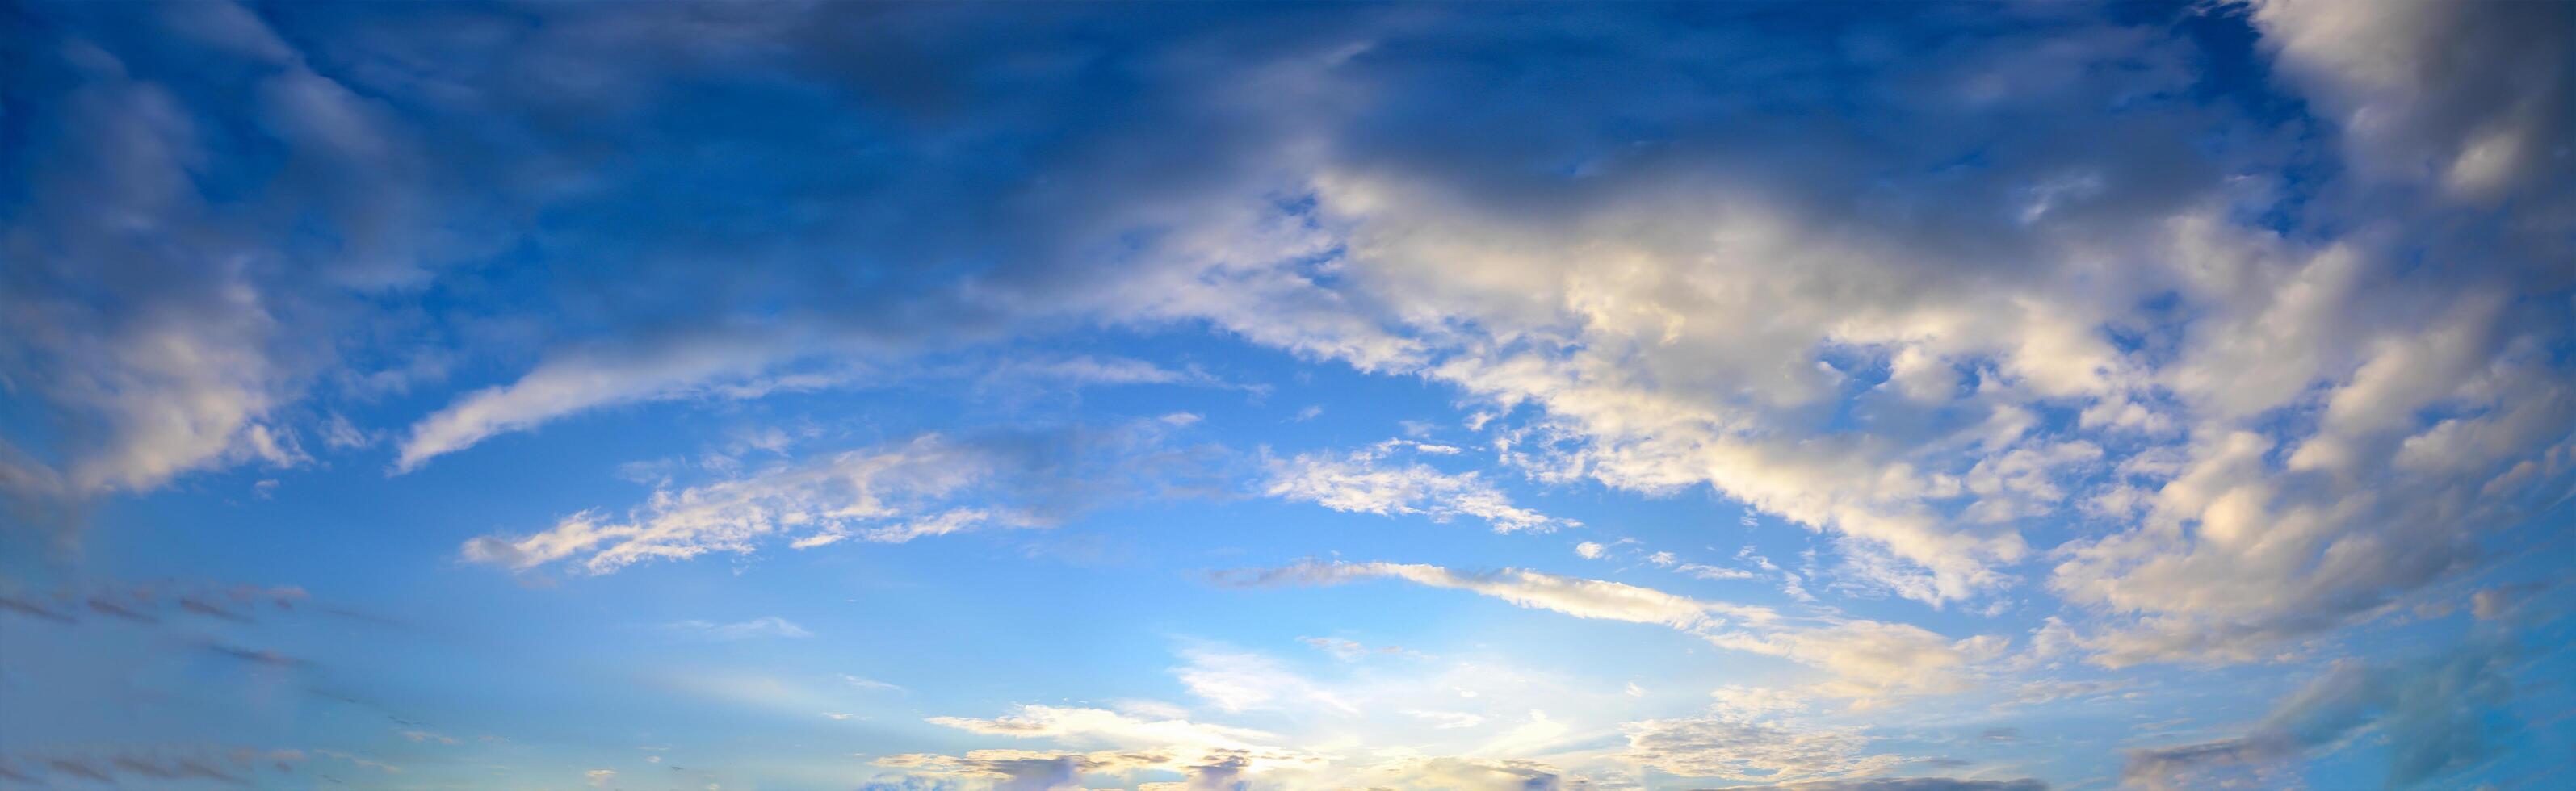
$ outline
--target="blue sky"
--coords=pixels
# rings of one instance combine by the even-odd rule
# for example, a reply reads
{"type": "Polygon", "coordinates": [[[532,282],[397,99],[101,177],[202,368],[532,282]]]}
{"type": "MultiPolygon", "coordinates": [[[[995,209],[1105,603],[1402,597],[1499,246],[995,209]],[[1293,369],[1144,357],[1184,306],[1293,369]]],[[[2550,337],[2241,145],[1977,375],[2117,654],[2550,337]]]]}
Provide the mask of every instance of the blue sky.
{"type": "Polygon", "coordinates": [[[2180,4],[1170,5],[11,3],[0,41],[0,787],[838,789],[1778,788],[1836,790],[2547,788],[2570,782],[2570,519],[2576,519],[2576,7],[2558,4],[2265,2],[2180,4]]]}

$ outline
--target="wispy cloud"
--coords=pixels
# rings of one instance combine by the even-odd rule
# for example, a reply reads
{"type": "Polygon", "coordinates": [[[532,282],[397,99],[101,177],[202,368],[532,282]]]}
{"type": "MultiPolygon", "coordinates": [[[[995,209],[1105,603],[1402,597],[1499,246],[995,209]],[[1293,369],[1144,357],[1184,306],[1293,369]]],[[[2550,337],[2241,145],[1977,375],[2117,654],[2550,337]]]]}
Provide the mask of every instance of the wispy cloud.
{"type": "Polygon", "coordinates": [[[722,640],[739,640],[766,637],[789,638],[811,638],[813,633],[786,619],[773,616],[768,616],[735,623],[719,623],[701,620],[678,621],[662,625],[662,629],[703,639],[722,640]]]}
{"type": "Polygon", "coordinates": [[[1217,579],[1231,585],[1332,585],[1373,578],[1396,579],[1430,587],[1466,590],[1526,608],[1548,610],[1578,617],[1659,625],[1693,635],[1722,647],[1786,659],[1827,671],[1832,676],[1815,687],[1818,692],[1870,702],[1884,695],[1956,691],[1972,683],[1964,671],[1973,663],[1995,658],[2005,644],[2000,638],[1982,637],[1954,640],[1911,625],[1858,619],[1786,615],[1766,607],[1700,600],[1618,582],[1565,577],[1516,568],[1469,574],[1425,564],[1308,562],[1286,567],[1225,572],[1217,579]]]}
{"type": "Polygon", "coordinates": [[[1563,527],[1580,527],[1580,522],[1555,517],[1514,505],[1510,497],[1476,473],[1446,473],[1421,462],[1389,462],[1389,456],[1402,451],[1440,455],[1456,455],[1457,448],[1392,439],[1374,446],[1344,454],[1305,454],[1272,462],[1264,492],[1272,497],[1318,504],[1339,511],[1395,515],[1417,515],[1443,522],[1465,516],[1486,522],[1497,532],[1547,532],[1563,527]]]}
{"type": "Polygon", "coordinates": [[[590,574],[605,574],[646,559],[680,560],[710,553],[749,554],[781,539],[794,549],[807,549],[849,540],[888,544],[976,530],[1042,527],[1110,493],[1146,491],[1135,477],[1158,472],[1186,476],[1194,459],[1160,445],[1167,423],[1148,421],[1100,432],[1079,429],[1000,433],[959,438],[930,433],[907,441],[828,455],[690,487],[661,489],[621,520],[593,510],[563,518],[551,529],[525,535],[480,537],[464,543],[465,559],[522,571],[564,561],[590,574]]]}

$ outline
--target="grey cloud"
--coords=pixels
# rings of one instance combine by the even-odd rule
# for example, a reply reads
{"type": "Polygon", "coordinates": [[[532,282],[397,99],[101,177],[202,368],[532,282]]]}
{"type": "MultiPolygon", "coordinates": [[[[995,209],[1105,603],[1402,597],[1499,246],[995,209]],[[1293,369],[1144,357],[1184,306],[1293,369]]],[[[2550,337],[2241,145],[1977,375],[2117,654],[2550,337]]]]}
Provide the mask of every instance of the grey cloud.
{"type": "Polygon", "coordinates": [[[35,601],[11,596],[0,596],[0,609],[6,610],[52,622],[65,624],[76,623],[75,619],[35,601]]]}
{"type": "Polygon", "coordinates": [[[2444,655],[2418,661],[2380,665],[2351,662],[2334,667],[2295,694],[2279,702],[2260,724],[2244,735],[2227,739],[2129,752],[2122,774],[2124,784],[2149,789],[2201,788],[2233,778],[2262,777],[2263,773],[2341,746],[2353,735],[2376,732],[2388,737],[2387,784],[2395,788],[2418,787],[2485,760],[2513,725],[2500,723],[2495,715],[2515,691],[2506,673],[2519,652],[2508,645],[2482,639],[2444,655]]]}
{"type": "Polygon", "coordinates": [[[131,747],[112,753],[89,752],[43,756],[19,756],[23,763],[19,768],[0,763],[0,777],[43,786],[68,781],[75,785],[102,783],[126,787],[136,786],[197,788],[209,783],[230,787],[260,787],[290,778],[304,757],[302,751],[261,749],[244,747],[178,746],[131,747]]]}
{"type": "MultiPolygon", "coordinates": [[[[1172,52],[1160,63],[1033,40],[1090,15],[1049,11],[1056,24],[1020,25],[962,9],[672,5],[615,13],[564,6],[393,9],[377,20],[315,7],[253,14],[227,4],[119,8],[35,7],[28,32],[46,43],[11,99],[32,110],[34,138],[10,149],[30,188],[4,204],[12,342],[0,350],[0,373],[35,384],[69,439],[37,456],[69,460],[62,492],[34,492],[39,470],[3,477],[19,500],[147,489],[192,470],[244,462],[298,465],[298,407],[324,368],[385,360],[389,349],[342,345],[392,321],[481,360],[524,359],[527,349],[489,348],[484,320],[538,319],[572,357],[636,356],[711,335],[756,335],[749,372],[817,354],[891,353],[1001,335],[1058,305],[1082,313],[1084,287],[1121,271],[1067,265],[1135,230],[1198,225],[1207,202],[1179,198],[1235,181],[1270,128],[1219,108],[1203,74],[1217,53],[1172,52]],[[844,117],[850,124],[746,122],[712,132],[738,141],[722,158],[650,129],[734,117],[695,111],[665,88],[687,74],[733,101],[778,105],[783,115],[844,117]],[[415,301],[426,286],[484,298],[451,314],[372,314],[364,300],[415,301]],[[481,265],[512,247],[553,251],[532,267],[481,265]],[[731,198],[672,186],[683,172],[717,177],[731,198]],[[1155,142],[1177,132],[1203,144],[1180,155],[1155,142]],[[246,83],[257,100],[246,120],[229,91],[246,83]],[[744,322],[743,310],[785,304],[774,321],[744,322]],[[247,191],[255,201],[207,194],[200,185],[247,191]],[[783,75],[784,92],[748,75],[783,75]]],[[[706,381],[723,370],[665,372],[618,391],[516,411],[405,451],[405,467],[485,433],[706,381]]],[[[1175,15],[1167,34],[1226,28],[1196,13],[1175,15]]],[[[1294,26],[1259,26],[1274,48],[1294,26]]]]}
{"type": "Polygon", "coordinates": [[[2468,5],[2415,0],[2366,6],[2294,0],[2255,0],[2252,19],[2266,32],[2265,46],[2280,54],[2284,70],[2337,115],[2355,163],[2375,176],[2427,183],[2471,200],[2486,202],[2512,197],[2540,197],[2542,213],[2561,224],[2571,219],[2564,187],[2576,167],[2566,144],[2576,127],[2576,50],[2563,33],[2576,25],[2576,12],[2554,3],[2468,5]]]}
{"type": "Polygon", "coordinates": [[[87,579],[59,583],[48,595],[12,583],[8,592],[0,595],[0,608],[31,617],[67,624],[80,622],[76,614],[82,610],[138,624],[159,625],[169,616],[184,615],[213,618],[238,623],[254,623],[259,611],[289,612],[310,596],[301,587],[252,585],[204,580],[160,580],[144,582],[87,579]]]}
{"type": "Polygon", "coordinates": [[[1251,753],[1243,750],[1217,750],[1211,752],[1201,763],[1188,766],[1187,791],[1244,791],[1249,785],[1243,776],[1253,763],[1251,753]]]}
{"type": "Polygon", "coordinates": [[[1882,778],[1861,780],[1840,780],[1743,787],[1750,789],[1774,789],[1778,791],[2047,791],[2050,787],[2047,783],[2034,779],[2004,780],[1977,780],[1942,778],[1882,778]]]}
{"type": "Polygon", "coordinates": [[[878,766],[950,774],[984,782],[997,791],[1050,791],[1073,787],[1084,774],[1093,772],[1124,773],[1169,764],[1171,756],[1158,752],[1109,750],[1086,753],[1071,753],[1018,750],[974,750],[963,756],[911,754],[889,756],[873,762],[878,766]]]}
{"type": "Polygon", "coordinates": [[[284,654],[273,650],[248,648],[219,642],[210,642],[205,646],[207,650],[215,654],[261,665],[288,668],[304,667],[314,664],[308,660],[284,654]]]}
{"type": "Polygon", "coordinates": [[[1713,777],[1739,781],[1788,780],[1884,772],[1904,761],[1893,755],[1863,753],[1869,739],[1851,731],[1795,730],[1768,724],[1720,718],[1649,720],[1627,725],[1628,746],[1622,757],[1661,771],[1685,777],[1713,777]]]}

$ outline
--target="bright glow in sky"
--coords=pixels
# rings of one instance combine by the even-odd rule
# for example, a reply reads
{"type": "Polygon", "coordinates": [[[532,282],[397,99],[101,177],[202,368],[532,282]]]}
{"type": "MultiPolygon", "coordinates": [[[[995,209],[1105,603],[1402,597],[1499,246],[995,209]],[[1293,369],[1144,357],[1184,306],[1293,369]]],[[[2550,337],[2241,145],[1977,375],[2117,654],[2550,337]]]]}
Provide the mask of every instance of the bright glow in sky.
{"type": "Polygon", "coordinates": [[[1844,789],[2564,788],[2576,784],[2576,592],[2576,4],[2315,0],[2160,4],[1003,5],[816,3],[34,3],[0,11],[0,787],[838,789],[1844,789]]]}

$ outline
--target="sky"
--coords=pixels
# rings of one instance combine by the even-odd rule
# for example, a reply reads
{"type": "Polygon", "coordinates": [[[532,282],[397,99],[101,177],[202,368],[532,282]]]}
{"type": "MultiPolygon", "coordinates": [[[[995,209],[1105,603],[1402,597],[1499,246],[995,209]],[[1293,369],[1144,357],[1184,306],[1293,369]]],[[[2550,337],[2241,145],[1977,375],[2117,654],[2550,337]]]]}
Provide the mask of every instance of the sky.
{"type": "Polygon", "coordinates": [[[10,3],[0,7],[0,788],[767,789],[1798,789],[1802,791],[2550,788],[2576,784],[2576,526],[2576,4],[2309,0],[2159,4],[1659,4],[10,3]]]}

